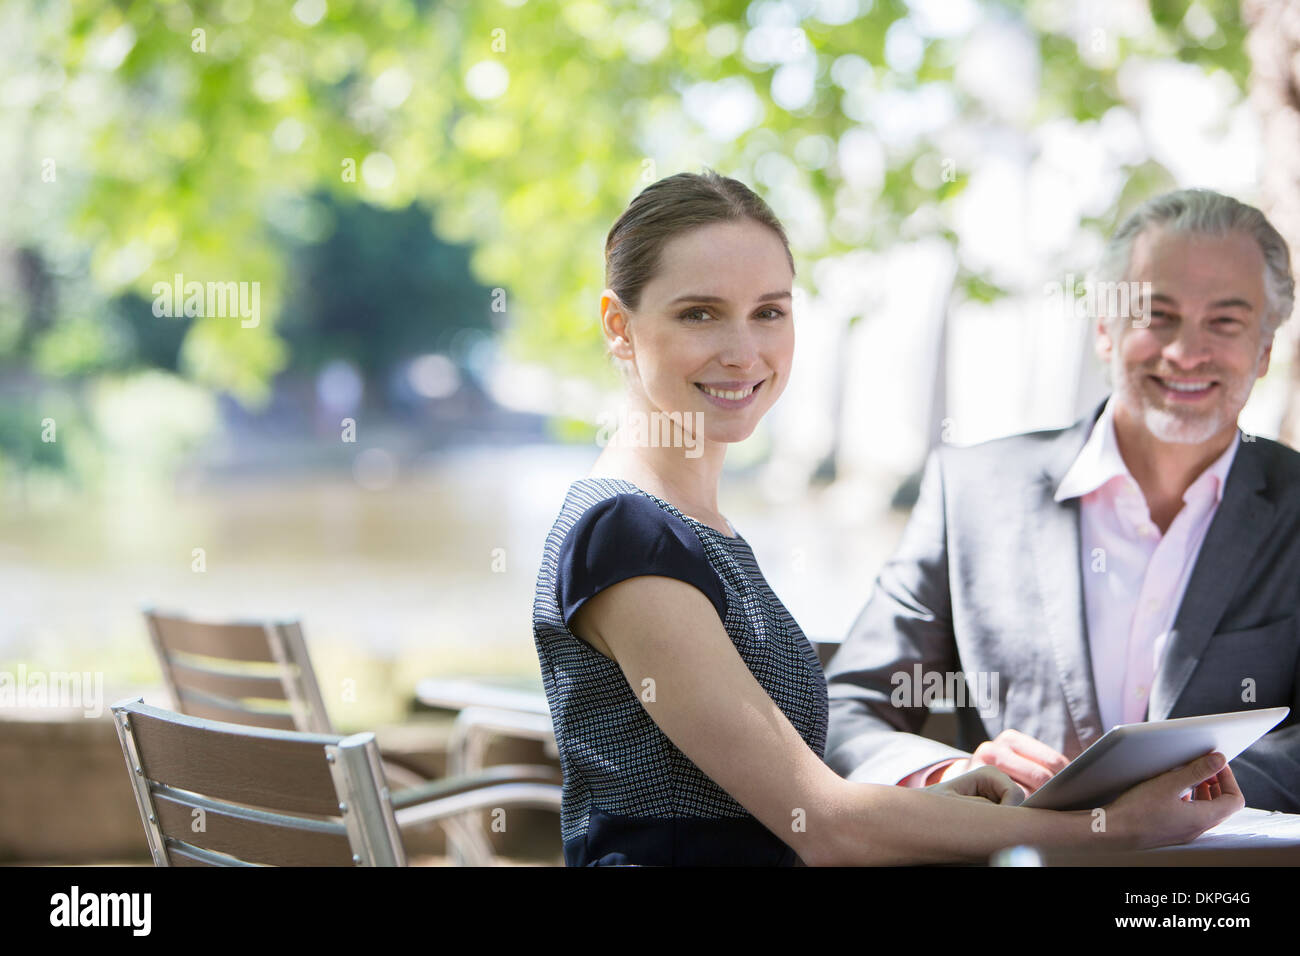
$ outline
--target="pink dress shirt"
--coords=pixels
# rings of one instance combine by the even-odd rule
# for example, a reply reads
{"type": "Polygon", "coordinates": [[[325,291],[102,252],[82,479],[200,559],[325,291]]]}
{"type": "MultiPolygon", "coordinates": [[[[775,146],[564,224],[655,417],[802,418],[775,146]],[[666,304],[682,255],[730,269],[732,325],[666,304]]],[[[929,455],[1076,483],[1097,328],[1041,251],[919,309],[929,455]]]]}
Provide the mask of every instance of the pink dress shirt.
{"type": "MultiPolygon", "coordinates": [[[[1113,396],[1107,403],[1084,446],[1053,495],[1057,502],[1080,497],[1080,541],[1087,637],[1103,732],[1121,723],[1145,721],[1149,695],[1201,544],[1216,512],[1241,435],[1190,485],[1183,497],[1184,504],[1163,536],[1151,518],[1146,500],[1120,455],[1115,432],[1113,396]]],[[[953,761],[949,760],[920,769],[900,782],[901,787],[928,786],[953,761]]]]}
{"type": "Polygon", "coordinates": [[[1114,427],[1112,398],[1106,405],[1088,441],[1054,494],[1057,502],[1080,496],[1080,541],[1088,641],[1103,733],[1118,724],[1145,721],[1149,696],[1178,609],[1206,533],[1217,509],[1240,439],[1237,435],[1226,450],[1192,482],[1183,497],[1183,505],[1164,535],[1152,521],[1145,498],[1120,456],[1114,427]]]}

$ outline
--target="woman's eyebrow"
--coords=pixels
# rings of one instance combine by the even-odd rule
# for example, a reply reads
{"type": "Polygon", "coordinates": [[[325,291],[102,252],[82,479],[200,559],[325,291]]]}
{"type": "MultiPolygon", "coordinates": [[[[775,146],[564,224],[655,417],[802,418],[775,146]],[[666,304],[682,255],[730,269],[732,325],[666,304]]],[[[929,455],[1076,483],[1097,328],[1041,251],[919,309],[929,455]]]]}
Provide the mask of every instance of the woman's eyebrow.
{"type": "MultiPolygon", "coordinates": [[[[725,303],[729,301],[725,298],[711,295],[687,293],[679,296],[670,301],[670,305],[687,300],[700,302],[719,303],[725,303]]],[[[791,293],[787,291],[768,292],[759,297],[757,301],[766,301],[783,298],[791,298],[791,293]]]]}

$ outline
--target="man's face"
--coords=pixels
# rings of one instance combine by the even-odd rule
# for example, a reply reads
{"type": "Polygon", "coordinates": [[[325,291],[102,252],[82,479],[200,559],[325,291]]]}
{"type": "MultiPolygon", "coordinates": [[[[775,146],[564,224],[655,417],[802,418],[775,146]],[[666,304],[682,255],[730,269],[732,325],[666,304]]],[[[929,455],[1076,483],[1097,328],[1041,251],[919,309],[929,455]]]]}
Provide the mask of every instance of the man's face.
{"type": "Polygon", "coordinates": [[[1259,245],[1245,232],[1226,235],[1176,234],[1162,228],[1149,228],[1135,239],[1126,280],[1151,284],[1149,326],[1124,318],[1108,323],[1104,315],[1098,325],[1097,353],[1110,363],[1119,415],[1129,423],[1141,424],[1159,441],[1196,445],[1220,438],[1233,429],[1256,379],[1267,373],[1272,336],[1264,334],[1263,324],[1268,308],[1264,281],[1265,265],[1259,245]]]}

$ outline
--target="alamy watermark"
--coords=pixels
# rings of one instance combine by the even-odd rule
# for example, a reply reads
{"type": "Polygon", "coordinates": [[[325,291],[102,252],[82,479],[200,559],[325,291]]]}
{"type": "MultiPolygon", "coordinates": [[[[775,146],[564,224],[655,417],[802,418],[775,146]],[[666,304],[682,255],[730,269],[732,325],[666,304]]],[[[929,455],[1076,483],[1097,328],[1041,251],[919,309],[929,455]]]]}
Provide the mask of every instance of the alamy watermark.
{"type": "Polygon", "coordinates": [[[260,322],[260,283],[243,281],[211,282],[185,281],[182,274],[176,273],[172,282],[158,281],[152,287],[154,298],[152,309],[155,317],[239,317],[243,328],[255,328],[260,322]]]}
{"type": "Polygon", "coordinates": [[[50,925],[54,927],[130,927],[134,936],[148,936],[151,931],[151,892],[81,892],[78,884],[73,884],[67,893],[57,893],[51,896],[50,925]]]}
{"type": "Polygon", "coordinates": [[[951,702],[955,708],[974,706],[982,717],[993,717],[999,713],[999,676],[998,672],[923,671],[921,664],[916,662],[911,672],[897,671],[891,675],[890,681],[894,688],[889,699],[895,708],[923,706],[927,708],[944,701],[951,702]]]}
{"type": "Polygon", "coordinates": [[[40,707],[81,709],[86,718],[98,717],[103,711],[103,672],[28,671],[25,665],[19,663],[16,672],[0,671],[0,708],[40,707]]]}
{"type": "Polygon", "coordinates": [[[1055,302],[1055,308],[1066,318],[1088,319],[1101,316],[1130,319],[1134,328],[1147,328],[1150,324],[1150,307],[1153,290],[1151,282],[1125,281],[1083,281],[1080,296],[1075,274],[1066,274],[1064,282],[1048,282],[1043,289],[1046,297],[1055,302]]]}
{"type": "Polygon", "coordinates": [[[683,448],[686,458],[697,458],[703,453],[701,436],[704,413],[700,411],[690,412],[648,412],[621,410],[616,414],[601,414],[598,418],[597,444],[602,447],[613,445],[617,447],[658,447],[683,448]]]}

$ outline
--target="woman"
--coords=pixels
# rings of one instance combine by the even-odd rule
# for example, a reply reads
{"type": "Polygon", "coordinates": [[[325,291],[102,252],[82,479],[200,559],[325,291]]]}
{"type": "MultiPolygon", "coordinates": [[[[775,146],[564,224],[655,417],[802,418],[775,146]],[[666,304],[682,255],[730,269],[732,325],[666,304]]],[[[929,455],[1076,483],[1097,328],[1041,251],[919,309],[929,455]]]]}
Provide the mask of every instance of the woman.
{"type": "Polygon", "coordinates": [[[1020,809],[1023,792],[1002,772],[988,766],[924,790],[846,782],[822,762],[827,720],[826,682],[812,647],[764,580],[749,546],[718,511],[717,492],[727,445],[747,438],[786,386],[795,342],[790,300],[795,269],[783,229],[765,203],[740,182],[710,172],[672,176],[643,189],[612,228],[606,242],[606,285],[600,301],[603,335],[626,380],[630,413],[587,477],[573,483],[546,543],[534,604],[534,633],[564,773],[562,832],[568,865],[673,864],[826,865],[986,860],[991,851],[1017,844],[1130,848],[1185,842],[1244,805],[1222,755],[1211,755],[1137,786],[1106,808],[1105,829],[1097,833],[1094,813],[1020,809]],[[1179,799],[1192,786],[1198,800],[1179,799]]]}

